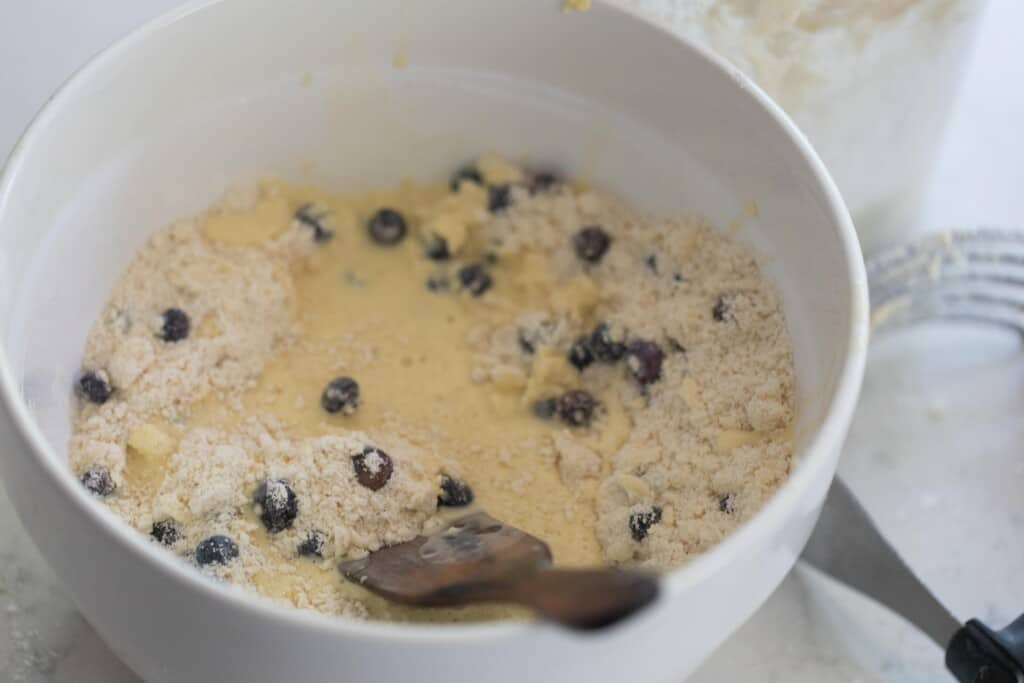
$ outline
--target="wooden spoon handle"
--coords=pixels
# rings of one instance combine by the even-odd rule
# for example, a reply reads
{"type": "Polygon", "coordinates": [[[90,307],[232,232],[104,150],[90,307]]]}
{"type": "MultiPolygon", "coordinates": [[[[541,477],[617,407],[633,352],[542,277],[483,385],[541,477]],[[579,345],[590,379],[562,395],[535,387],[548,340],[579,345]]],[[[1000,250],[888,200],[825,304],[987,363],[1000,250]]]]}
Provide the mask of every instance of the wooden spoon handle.
{"type": "Polygon", "coordinates": [[[632,570],[608,569],[544,569],[505,586],[507,592],[502,599],[529,606],[546,618],[575,629],[592,630],[608,626],[634,613],[654,601],[660,591],[657,576],[649,573],[632,570]]]}

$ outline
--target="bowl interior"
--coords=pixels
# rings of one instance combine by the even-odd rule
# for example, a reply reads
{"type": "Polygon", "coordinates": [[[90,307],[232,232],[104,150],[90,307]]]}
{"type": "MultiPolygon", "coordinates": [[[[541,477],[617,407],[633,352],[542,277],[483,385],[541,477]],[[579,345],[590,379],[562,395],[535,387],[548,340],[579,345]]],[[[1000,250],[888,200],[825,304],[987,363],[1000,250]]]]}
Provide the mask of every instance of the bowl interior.
{"type": "Polygon", "coordinates": [[[203,10],[203,22],[176,21],[142,39],[131,39],[95,62],[54,101],[13,156],[0,196],[0,339],[20,394],[50,447],[39,457],[63,460],[70,426],[70,390],[87,333],[119,274],[146,237],[175,218],[200,211],[230,185],[272,175],[352,190],[390,184],[404,178],[443,179],[459,163],[489,149],[516,159],[560,167],[654,211],[700,213],[757,245],[762,266],[780,289],[794,343],[798,385],[797,453],[816,435],[841,382],[850,352],[851,330],[862,324],[848,239],[822,177],[767,109],[699,53],[599,2],[591,12],[562,14],[551,0],[317,2],[297,0],[284,12],[275,0],[225,0],[203,10]]]}

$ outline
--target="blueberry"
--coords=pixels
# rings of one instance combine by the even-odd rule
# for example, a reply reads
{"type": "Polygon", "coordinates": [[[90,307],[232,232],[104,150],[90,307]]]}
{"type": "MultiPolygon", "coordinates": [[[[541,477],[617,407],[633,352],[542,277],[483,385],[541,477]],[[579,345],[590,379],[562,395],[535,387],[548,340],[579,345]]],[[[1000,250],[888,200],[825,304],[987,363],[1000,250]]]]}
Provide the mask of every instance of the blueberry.
{"type": "Polygon", "coordinates": [[[681,283],[685,281],[685,279],[682,273],[678,272],[677,272],[673,274],[673,280],[678,283],[681,283]]]}
{"type": "Polygon", "coordinates": [[[471,263],[463,266],[458,270],[458,277],[462,286],[466,289],[474,296],[480,296],[488,290],[492,286],[493,282],[492,278],[483,264],[477,263],[471,263]]]}
{"type": "Polygon", "coordinates": [[[102,404],[106,402],[110,397],[112,393],[112,388],[107,373],[101,369],[96,371],[88,371],[82,374],[79,378],[76,387],[77,393],[83,398],[93,403],[102,404]]]}
{"type": "Polygon", "coordinates": [[[469,181],[483,186],[483,179],[479,171],[475,166],[468,165],[460,168],[452,177],[450,181],[450,187],[452,191],[457,191],[463,182],[469,181]]]}
{"type": "Polygon", "coordinates": [[[92,465],[82,473],[80,480],[84,487],[89,491],[95,495],[103,497],[110,495],[115,491],[116,487],[108,468],[98,465],[92,465]]]}
{"type": "Polygon", "coordinates": [[[271,534],[280,532],[291,527],[298,513],[298,503],[296,494],[286,480],[280,479],[267,479],[259,484],[253,494],[253,502],[256,506],[261,522],[271,534]]]}
{"type": "Polygon", "coordinates": [[[731,514],[735,512],[735,496],[732,494],[727,494],[720,497],[718,505],[720,511],[727,514],[731,514]]]}
{"type": "Polygon", "coordinates": [[[367,227],[370,236],[373,241],[381,245],[390,246],[397,244],[404,238],[407,232],[406,222],[402,214],[393,209],[385,207],[378,210],[368,222],[367,227]]]}
{"type": "Polygon", "coordinates": [[[239,549],[236,542],[228,536],[222,535],[213,535],[201,541],[195,548],[195,561],[200,566],[207,566],[213,564],[225,565],[239,556],[239,549]]]}
{"type": "Polygon", "coordinates": [[[432,235],[426,240],[424,252],[427,258],[431,260],[438,261],[448,260],[451,256],[447,242],[443,237],[436,235],[432,235]]]}
{"type": "Polygon", "coordinates": [[[438,292],[450,290],[450,280],[446,275],[440,274],[442,275],[433,275],[427,278],[426,285],[427,289],[432,292],[438,292]]]}
{"type": "Polygon", "coordinates": [[[570,363],[580,371],[583,370],[594,362],[594,356],[590,348],[589,336],[583,335],[576,340],[570,348],[567,356],[570,363]]]}
{"type": "Polygon", "coordinates": [[[589,425],[593,417],[597,405],[596,401],[590,393],[584,390],[571,390],[561,395],[557,401],[557,411],[562,420],[568,425],[580,427],[589,425]]]}
{"type": "Polygon", "coordinates": [[[637,542],[644,540],[648,534],[650,528],[661,521],[662,513],[662,508],[653,505],[648,511],[635,512],[630,515],[628,523],[632,538],[637,542]]]}
{"type": "Polygon", "coordinates": [[[557,398],[552,397],[535,401],[532,407],[532,412],[535,417],[542,419],[550,419],[554,417],[558,411],[559,403],[557,398]]]}
{"type": "Polygon", "coordinates": [[[509,185],[506,184],[502,185],[492,186],[488,188],[488,208],[491,213],[497,213],[506,210],[511,204],[511,189],[509,185]]]}
{"type": "Polygon", "coordinates": [[[611,238],[602,227],[596,225],[583,227],[572,237],[572,243],[576,254],[581,260],[591,263],[596,263],[600,261],[607,251],[611,243],[611,238]]]}
{"type": "Polygon", "coordinates": [[[661,375],[661,369],[664,358],[664,353],[656,343],[646,340],[638,339],[629,343],[627,350],[627,364],[634,378],[642,385],[648,385],[658,380],[661,375]]]}
{"type": "Polygon", "coordinates": [[[607,363],[612,363],[621,359],[626,354],[626,345],[620,341],[613,339],[611,329],[607,323],[602,322],[596,326],[587,342],[589,349],[595,360],[607,363]]]}
{"type": "Polygon", "coordinates": [[[657,274],[658,270],[657,258],[655,254],[651,254],[646,257],[644,262],[647,267],[652,273],[657,274]]]}
{"type": "Polygon", "coordinates": [[[322,558],[322,553],[325,542],[324,536],[321,531],[315,529],[309,531],[297,547],[297,552],[299,556],[306,557],[315,557],[322,558]]]}
{"type": "Polygon", "coordinates": [[[324,219],[328,216],[329,212],[326,208],[316,204],[309,203],[300,207],[294,215],[295,220],[312,230],[314,242],[322,243],[330,240],[333,236],[333,230],[328,228],[324,219]]]}
{"type": "Polygon", "coordinates": [[[534,174],[531,178],[529,184],[529,191],[531,195],[548,192],[562,182],[557,174],[549,171],[542,171],[534,174]]]}
{"type": "Polygon", "coordinates": [[[167,308],[162,315],[162,325],[158,336],[165,341],[170,342],[177,342],[185,339],[189,336],[190,330],[190,320],[188,315],[180,309],[176,308],[167,308]]]}
{"type": "Polygon", "coordinates": [[[366,447],[361,454],[351,457],[357,481],[363,486],[373,491],[381,489],[389,480],[393,473],[393,463],[391,458],[383,451],[375,447],[366,447]]]}
{"type": "Polygon", "coordinates": [[[517,339],[520,349],[526,354],[534,354],[536,350],[534,343],[529,338],[528,331],[523,328],[519,328],[517,339]]]}
{"type": "Polygon", "coordinates": [[[723,322],[732,317],[729,305],[724,298],[720,297],[713,306],[712,311],[712,316],[715,321],[719,322],[723,322]]]}
{"type": "Polygon", "coordinates": [[[340,412],[346,415],[354,414],[360,403],[360,389],[358,383],[350,377],[343,376],[334,379],[326,385],[321,396],[321,405],[328,413],[336,413],[340,412]]]}
{"type": "Polygon", "coordinates": [[[180,533],[176,522],[169,518],[153,523],[150,536],[164,546],[171,546],[180,538],[180,533]]]}
{"type": "Polygon", "coordinates": [[[442,475],[441,482],[441,491],[437,499],[438,506],[449,507],[463,507],[472,503],[474,499],[474,493],[467,483],[446,475],[442,475]]]}

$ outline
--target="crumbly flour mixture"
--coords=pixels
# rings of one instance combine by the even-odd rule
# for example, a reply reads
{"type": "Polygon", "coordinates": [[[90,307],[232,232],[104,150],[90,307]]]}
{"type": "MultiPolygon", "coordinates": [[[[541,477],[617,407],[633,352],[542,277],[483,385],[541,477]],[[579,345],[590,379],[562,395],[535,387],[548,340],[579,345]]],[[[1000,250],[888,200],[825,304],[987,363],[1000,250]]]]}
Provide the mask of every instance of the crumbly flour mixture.
{"type": "Polygon", "coordinates": [[[476,506],[547,541],[560,565],[627,564],[669,569],[708,549],[761,506],[790,471],[794,383],[790,344],[778,298],[760,274],[750,250],[694,219],[650,217],[601,192],[486,155],[441,186],[403,183],[398,189],[351,196],[274,181],[229,194],[206,214],[178,222],[155,234],[130,264],[89,336],[76,389],[79,398],[69,460],[84,485],[134,527],[205,572],[292,605],[353,616],[395,619],[483,619],[514,614],[508,607],[421,611],[390,605],[342,579],[335,564],[436,528],[476,506]]]}

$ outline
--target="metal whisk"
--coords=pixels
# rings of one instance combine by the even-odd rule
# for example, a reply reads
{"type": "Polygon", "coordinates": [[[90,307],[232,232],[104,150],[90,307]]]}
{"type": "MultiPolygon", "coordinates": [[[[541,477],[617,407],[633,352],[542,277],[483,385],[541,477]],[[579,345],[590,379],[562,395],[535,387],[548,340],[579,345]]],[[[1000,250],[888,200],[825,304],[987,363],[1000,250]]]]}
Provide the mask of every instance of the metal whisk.
{"type": "Polygon", "coordinates": [[[1001,325],[1024,335],[1024,232],[999,229],[984,229],[944,232],[915,242],[889,247],[870,255],[867,261],[873,330],[877,332],[925,320],[959,320],[1001,325]]]}
{"type": "MultiPolygon", "coordinates": [[[[975,619],[962,624],[931,593],[878,530],[867,513],[839,477],[833,483],[818,524],[801,557],[811,565],[898,612],[944,647],[946,666],[959,682],[1024,683],[1024,615],[998,632],[975,619]]],[[[925,320],[958,320],[1005,326],[1024,336],[1024,233],[993,228],[968,231],[951,231],[876,252],[867,259],[873,330],[877,332],[925,320]]]]}

